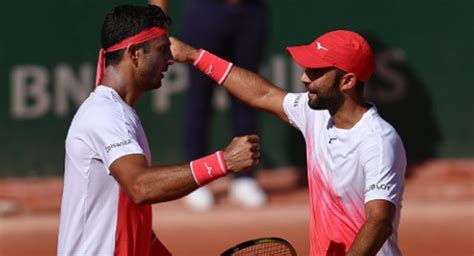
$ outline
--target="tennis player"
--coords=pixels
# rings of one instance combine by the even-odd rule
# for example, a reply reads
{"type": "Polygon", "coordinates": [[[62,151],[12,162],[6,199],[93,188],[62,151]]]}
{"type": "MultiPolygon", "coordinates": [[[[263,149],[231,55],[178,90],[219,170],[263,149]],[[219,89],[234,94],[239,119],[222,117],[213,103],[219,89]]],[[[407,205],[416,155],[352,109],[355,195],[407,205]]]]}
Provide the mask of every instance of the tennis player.
{"type": "Polygon", "coordinates": [[[64,185],[61,209],[58,248],[57,255],[171,255],[153,234],[151,204],[177,199],[206,184],[229,173],[247,171],[258,163],[260,145],[258,136],[250,135],[236,138],[223,150],[185,164],[165,166],[151,166],[151,156],[146,136],[139,117],[134,106],[145,92],[160,87],[163,76],[171,62],[170,42],[167,34],[170,18],[157,6],[139,6],[124,5],[113,8],[107,15],[102,28],[102,47],[100,51],[97,73],[96,88],[79,108],[71,124],[66,140],[66,147],[64,185]]]}
{"type": "Polygon", "coordinates": [[[324,34],[307,45],[286,48],[294,61],[305,69],[300,81],[307,87],[307,93],[289,93],[272,84],[255,74],[239,67],[203,49],[197,50],[176,39],[171,38],[171,48],[174,59],[179,62],[191,62],[200,70],[223,86],[232,94],[250,106],[272,113],[301,131],[306,141],[311,214],[310,221],[311,255],[401,255],[397,242],[397,233],[400,217],[406,162],[404,146],[399,136],[392,126],[380,117],[375,106],[365,101],[363,97],[364,84],[370,77],[376,67],[375,61],[370,46],[363,37],[352,31],[338,30],[324,34]]]}

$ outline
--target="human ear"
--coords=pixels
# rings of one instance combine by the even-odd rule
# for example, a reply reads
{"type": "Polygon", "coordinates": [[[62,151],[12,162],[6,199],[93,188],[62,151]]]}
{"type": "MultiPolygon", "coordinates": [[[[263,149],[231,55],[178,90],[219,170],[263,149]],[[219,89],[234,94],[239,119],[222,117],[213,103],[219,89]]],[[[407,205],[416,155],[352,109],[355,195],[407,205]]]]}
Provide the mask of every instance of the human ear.
{"type": "Polygon", "coordinates": [[[357,79],[354,73],[347,73],[340,78],[340,86],[341,90],[348,90],[352,88],[356,85],[357,81],[357,79]]]}
{"type": "Polygon", "coordinates": [[[127,56],[129,56],[133,64],[136,66],[138,65],[138,57],[139,53],[138,49],[135,44],[130,44],[126,49],[127,56]]]}

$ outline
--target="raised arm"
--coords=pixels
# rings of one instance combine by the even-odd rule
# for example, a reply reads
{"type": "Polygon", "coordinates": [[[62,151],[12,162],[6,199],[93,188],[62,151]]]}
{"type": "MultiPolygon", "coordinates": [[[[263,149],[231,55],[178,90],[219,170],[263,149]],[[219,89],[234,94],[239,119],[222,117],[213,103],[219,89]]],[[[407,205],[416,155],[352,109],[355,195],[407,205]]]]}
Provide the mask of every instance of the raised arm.
{"type": "MultiPolygon", "coordinates": [[[[223,81],[222,86],[238,99],[252,107],[266,111],[274,114],[283,120],[287,122],[288,120],[283,108],[283,100],[287,93],[287,92],[272,84],[261,77],[254,73],[234,65],[231,69],[226,79],[223,81]]],[[[171,36],[171,49],[174,60],[178,62],[187,63],[192,63],[198,56],[198,50],[171,36]]]]}

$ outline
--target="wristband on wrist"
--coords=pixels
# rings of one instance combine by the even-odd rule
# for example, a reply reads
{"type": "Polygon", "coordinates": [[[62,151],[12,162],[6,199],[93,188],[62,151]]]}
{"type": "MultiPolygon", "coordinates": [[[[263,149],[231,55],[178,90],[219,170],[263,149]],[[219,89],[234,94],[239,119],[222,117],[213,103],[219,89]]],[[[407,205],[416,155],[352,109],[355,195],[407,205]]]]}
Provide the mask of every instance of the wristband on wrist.
{"type": "Polygon", "coordinates": [[[233,64],[205,50],[200,49],[196,58],[193,63],[194,66],[197,67],[200,71],[204,73],[219,84],[223,83],[229,74],[233,64]]]}
{"type": "Polygon", "coordinates": [[[227,170],[226,165],[224,160],[223,151],[218,151],[213,154],[207,156],[190,162],[190,166],[194,179],[199,186],[202,186],[214,180],[227,174],[227,170]]]}

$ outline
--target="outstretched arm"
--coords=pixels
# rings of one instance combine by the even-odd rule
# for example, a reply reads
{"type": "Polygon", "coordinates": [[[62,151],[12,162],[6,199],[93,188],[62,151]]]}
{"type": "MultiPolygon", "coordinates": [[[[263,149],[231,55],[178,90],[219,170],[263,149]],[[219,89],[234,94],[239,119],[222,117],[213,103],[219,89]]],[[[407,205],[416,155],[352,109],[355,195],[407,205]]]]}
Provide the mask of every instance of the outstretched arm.
{"type": "MultiPolygon", "coordinates": [[[[288,120],[283,108],[283,102],[287,92],[272,84],[261,77],[254,73],[234,65],[231,69],[229,74],[222,84],[222,86],[238,99],[252,107],[266,111],[274,114],[283,120],[287,122],[288,120]]],[[[191,63],[197,58],[198,50],[171,36],[171,49],[174,60],[178,62],[191,63]]]]}

